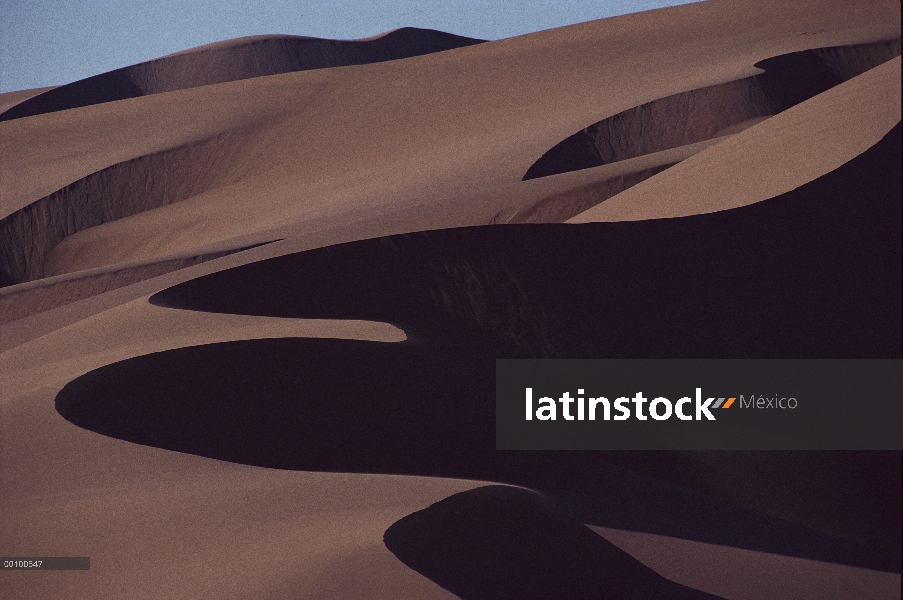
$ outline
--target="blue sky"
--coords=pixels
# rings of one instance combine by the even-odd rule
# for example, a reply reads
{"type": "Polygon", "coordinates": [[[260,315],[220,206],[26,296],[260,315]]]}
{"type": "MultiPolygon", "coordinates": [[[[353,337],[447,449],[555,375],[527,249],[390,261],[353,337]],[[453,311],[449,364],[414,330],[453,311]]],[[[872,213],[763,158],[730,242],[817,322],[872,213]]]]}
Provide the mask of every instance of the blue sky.
{"type": "Polygon", "coordinates": [[[0,92],[63,84],[95,74],[211,42],[257,34],[286,34],[343,39],[366,37],[403,26],[430,28],[467,36],[492,40],[611,16],[686,3],[686,0],[433,0],[386,1],[355,0],[0,0],[0,92]]]}

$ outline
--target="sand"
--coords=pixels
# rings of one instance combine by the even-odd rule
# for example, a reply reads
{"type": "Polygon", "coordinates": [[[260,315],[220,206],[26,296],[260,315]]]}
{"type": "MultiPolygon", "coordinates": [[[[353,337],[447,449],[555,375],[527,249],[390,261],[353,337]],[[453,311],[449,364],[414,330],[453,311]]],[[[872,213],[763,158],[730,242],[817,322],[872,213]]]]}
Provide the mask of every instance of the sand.
{"type": "MultiPolygon", "coordinates": [[[[0,572],[0,587],[14,598],[418,598],[505,597],[489,586],[500,568],[516,583],[532,561],[579,555],[575,595],[619,597],[644,589],[689,598],[900,598],[900,453],[499,453],[494,450],[493,361],[497,356],[900,358],[900,4],[895,2],[741,2],[713,0],[482,43],[435,31],[404,29],[354,43],[271,35],[221,42],[55,88],[2,94],[0,125],[0,555],[91,556],[90,572],[0,572]],[[456,563],[415,550],[462,547],[456,563]],[[509,521],[522,527],[520,538],[491,527],[509,521]],[[208,80],[193,77],[197,60],[213,66],[208,80]],[[460,527],[447,528],[449,506],[460,527]]],[[[558,576],[549,573],[527,587],[540,596],[558,576]]]]}

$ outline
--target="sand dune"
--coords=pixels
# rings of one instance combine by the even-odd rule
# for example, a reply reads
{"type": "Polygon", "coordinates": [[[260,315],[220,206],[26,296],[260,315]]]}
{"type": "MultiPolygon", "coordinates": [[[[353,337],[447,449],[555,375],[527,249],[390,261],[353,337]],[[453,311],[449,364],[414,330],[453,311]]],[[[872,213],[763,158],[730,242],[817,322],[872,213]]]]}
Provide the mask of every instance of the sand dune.
{"type": "Polygon", "coordinates": [[[755,600],[768,597],[805,600],[809,598],[856,597],[895,598],[899,596],[900,579],[889,573],[878,573],[834,563],[784,557],[726,546],[707,544],[653,534],[639,535],[626,533],[622,530],[590,526],[595,531],[622,549],[639,558],[666,577],[679,583],[692,577],[698,589],[720,596],[746,600],[755,600]],[[684,560],[676,565],[673,556],[679,556],[684,560]],[[701,581],[699,573],[704,573],[708,581],[701,581]],[[760,577],[767,573],[766,582],[760,577]]]}
{"type": "Polygon", "coordinates": [[[583,165],[596,166],[710,139],[716,135],[736,132],[739,125],[784,111],[837,85],[900,55],[900,42],[896,41],[815,49],[776,56],[756,63],[764,72],[757,76],[689,91],[653,101],[600,121],[566,139],[544,154],[525,174],[524,179],[546,176],[583,165]]]}
{"type": "Polygon", "coordinates": [[[53,89],[53,87],[45,87],[4,93],[0,94],[0,111],[4,111],[28,99],[37,95],[53,89]]]}
{"type": "Polygon", "coordinates": [[[368,39],[344,41],[293,36],[256,36],[216,43],[101,74],[48,90],[21,100],[0,114],[1,121],[172,91],[275,74],[395,60],[479,43],[483,41],[431,30],[412,28],[401,28],[368,39]]]}
{"type": "Polygon", "coordinates": [[[742,452],[722,449],[703,452],[495,452],[494,359],[498,357],[901,358],[900,5],[895,2],[741,2],[713,0],[482,43],[440,32],[406,29],[355,42],[273,35],[224,41],[55,88],[0,95],[0,284],[0,555],[91,556],[88,573],[0,571],[0,588],[18,598],[418,598],[551,597],[569,584],[575,597],[900,598],[900,451],[742,452]]]}
{"type": "MultiPolygon", "coordinates": [[[[801,356],[897,356],[900,317],[863,301],[867,297],[899,298],[899,283],[880,270],[894,270],[886,240],[899,233],[899,219],[893,220],[899,187],[878,182],[900,156],[898,127],[877,146],[831,175],[785,196],[739,210],[691,218],[700,224],[650,221],[571,233],[561,224],[546,231],[522,227],[464,229],[355,243],[263,261],[197,278],[155,296],[152,302],[184,309],[278,317],[365,319],[400,323],[415,344],[390,348],[325,340],[265,340],[203,346],[142,356],[93,371],[69,383],[56,398],[58,411],[71,422],[114,438],[257,466],[311,470],[400,473],[504,481],[565,493],[581,490],[603,495],[608,480],[597,478],[614,456],[514,456],[502,461],[484,452],[492,447],[492,355],[618,356],[775,356],[775,348],[801,356]],[[610,308],[598,304],[597,283],[586,282],[578,293],[560,297],[574,273],[594,264],[603,286],[621,271],[636,281],[638,265],[649,264],[649,273],[636,284],[646,289],[659,273],[675,270],[671,285],[688,278],[698,282],[698,294],[676,305],[667,280],[650,289],[650,298],[669,299],[658,305],[637,304],[628,312],[616,296],[610,308]],[[626,335],[618,336],[609,322],[593,324],[588,316],[619,307],[619,321],[626,335]],[[599,253],[585,255],[583,264],[547,263],[553,257],[572,257],[594,239],[599,253]],[[771,291],[772,305],[765,306],[741,284],[754,278],[771,291]],[[848,206],[843,224],[834,219],[840,208],[862,195],[882,204],[848,206]],[[653,254],[637,252],[653,238],[675,237],[675,246],[660,245],[653,254]],[[369,398],[385,398],[377,412],[354,410],[369,398]],[[600,268],[609,247],[623,248],[610,269],[600,268]],[[713,321],[703,299],[716,297],[721,320],[713,321]],[[692,333],[699,319],[706,319],[710,337],[692,333]],[[296,389],[306,389],[307,404],[293,408],[296,389]],[[878,246],[864,247],[860,231],[870,231],[878,246]],[[205,373],[198,365],[219,364],[225,370],[205,373]],[[176,416],[190,398],[197,410],[176,416]],[[763,271],[762,264],[783,264],[782,270],[763,271]],[[341,373],[354,368],[355,380],[342,380],[341,373]],[[824,340],[825,327],[839,334],[824,340]],[[637,337],[647,346],[629,345],[637,337]]],[[[866,497],[849,496],[843,483],[876,458],[849,456],[846,471],[837,457],[828,459],[829,469],[815,468],[823,458],[799,456],[795,472],[819,473],[806,485],[798,477],[769,489],[719,489],[698,478],[679,482],[816,530],[869,543],[881,537],[892,547],[894,488],[887,487],[866,497]],[[837,518],[837,507],[864,501],[855,523],[837,518]],[[800,499],[788,508],[780,502],[791,490],[800,499]],[[833,501],[822,486],[835,477],[833,501]]],[[[863,482],[875,487],[899,470],[891,457],[863,482]]],[[[628,297],[637,297],[621,279],[614,284],[628,297]]],[[[850,548],[831,558],[851,562],[850,548]]],[[[865,564],[873,568],[889,564],[871,558],[865,564]]],[[[755,467],[766,474],[774,469],[766,462],[755,467]]],[[[632,468],[648,469],[648,463],[627,462],[632,468]]]]}
{"type": "Polygon", "coordinates": [[[676,217],[732,208],[767,199],[787,190],[791,190],[839,167],[864,150],[870,147],[900,120],[900,58],[896,58],[851,80],[731,137],[718,147],[717,153],[701,152],[678,165],[656,180],[649,180],[569,220],[573,223],[607,220],[616,221],[649,218],[676,217]],[[820,150],[816,156],[803,150],[814,147],[820,150]]]}
{"type": "MultiPolygon", "coordinates": [[[[69,272],[67,254],[85,255],[83,235],[66,241],[64,246],[53,252],[58,244],[79,231],[198,195],[209,189],[231,183],[216,176],[220,164],[235,159],[238,150],[224,135],[207,141],[121,163],[79,181],[7,217],[0,224],[0,242],[4,251],[6,277],[13,283],[41,278],[46,267],[50,275],[69,272]],[[166,177],[169,164],[191,164],[202,177],[166,177]],[[163,172],[161,179],[150,175],[163,172]]],[[[760,118],[771,110],[766,93],[751,79],[681,94],[619,114],[590,128],[594,132],[577,134],[588,140],[594,135],[607,140],[605,152],[594,145],[596,155],[584,157],[573,154],[582,142],[573,136],[548,153],[527,172],[526,178],[558,172],[549,161],[585,167],[592,160],[604,164],[655,152],[657,146],[672,147],[679,141],[709,140],[715,133],[760,118]],[[657,130],[655,123],[685,123],[680,126],[657,130]],[[712,109],[712,105],[731,112],[721,116],[712,109]],[[611,128],[626,127],[621,134],[611,128]],[[616,145],[629,144],[616,152],[616,145]],[[738,99],[750,99],[746,105],[738,99]],[[739,103],[741,113],[733,106],[739,103]]],[[[561,191],[541,204],[523,207],[506,219],[495,218],[492,222],[560,222],[593,206],[671,165],[658,162],[608,180],[604,190],[596,184],[594,193],[567,200],[561,191]]],[[[846,109],[849,102],[883,101],[883,93],[894,95],[896,70],[878,69],[857,86],[849,85],[794,112],[798,120],[846,109]],[[876,89],[871,79],[885,73],[887,90],[876,89]],[[849,97],[858,91],[871,96],[849,97]]],[[[836,147],[843,155],[820,169],[823,173],[875,141],[881,127],[889,127],[899,111],[893,102],[885,104],[884,117],[875,133],[855,121],[848,122],[849,130],[860,128],[858,135],[866,139],[857,147],[836,147]]],[[[852,55],[872,58],[876,49],[890,51],[887,44],[873,44],[852,55]]],[[[673,216],[680,201],[670,202],[669,207],[659,207],[650,216],[673,216]]],[[[861,119],[870,120],[874,108],[866,103],[856,109],[861,119]]],[[[604,206],[609,211],[620,205],[634,206],[630,195],[604,206]]],[[[793,123],[786,115],[770,126],[777,130],[793,123]]],[[[806,143],[826,143],[824,139],[796,140],[797,146],[806,143]]],[[[843,136],[850,131],[822,131],[822,135],[843,136]]],[[[799,136],[811,135],[806,123],[801,123],[799,136]]],[[[691,214],[703,209],[697,208],[675,214],[691,214]]],[[[737,160],[735,156],[721,161],[725,165],[737,160]]],[[[806,177],[805,170],[796,169],[797,176],[806,177]]],[[[449,214],[449,223],[463,225],[467,222],[454,222],[449,214]]],[[[786,158],[779,154],[774,159],[781,162],[786,158]]],[[[93,231],[89,239],[102,234],[93,231]]],[[[755,150],[743,149],[746,156],[755,150]]],[[[115,227],[131,226],[132,221],[115,227]]],[[[763,192],[766,198],[775,191],[763,192]]]]}
{"type": "MultiPolygon", "coordinates": [[[[469,208],[459,222],[466,225],[505,223],[555,223],[574,216],[654,174],[722,140],[715,139],[621,161],[616,164],[576,171],[526,182],[518,182],[464,194],[453,200],[469,208]]],[[[18,284],[9,276],[5,288],[0,287],[0,324],[13,321],[193,264],[242,250],[242,245],[251,245],[254,240],[268,238],[259,236],[252,239],[231,240],[216,247],[198,248],[168,256],[117,264],[31,280],[26,284],[18,284]]],[[[51,235],[41,233],[43,226],[23,227],[15,234],[1,239],[10,250],[4,257],[10,274],[21,273],[29,267],[36,269],[43,266],[35,239],[45,239],[44,251],[52,244],[51,235]],[[29,238],[33,242],[25,243],[22,238],[29,238]],[[13,265],[25,267],[17,270],[13,265]]],[[[419,207],[419,214],[408,210],[405,226],[409,230],[412,220],[429,228],[443,225],[434,212],[429,213],[430,222],[423,222],[430,205],[419,207]]],[[[17,217],[4,222],[7,227],[20,223],[28,216],[53,213],[35,210],[39,202],[20,212],[17,217]]],[[[79,205],[61,203],[59,193],[47,199],[56,201],[65,215],[79,205]]],[[[76,219],[54,219],[46,222],[64,226],[76,219]]],[[[143,188],[136,188],[135,193],[143,195],[143,188]]],[[[753,122],[744,122],[739,126],[751,126],[753,122]]],[[[166,197],[162,193],[152,198],[166,197]]]]}
{"type": "Polygon", "coordinates": [[[394,523],[385,533],[386,546],[406,564],[463,598],[547,598],[559,596],[570,598],[631,599],[636,598],[711,599],[715,596],[671,582],[579,523],[562,513],[535,493],[505,486],[486,486],[454,495],[394,523]]]}
{"type": "MultiPolygon", "coordinates": [[[[882,42],[795,53],[761,61],[757,66],[768,69],[759,76],[685,92],[648,103],[610,117],[566,139],[544,155],[527,170],[524,180],[615,162],[711,139],[725,130],[735,133],[737,126],[790,108],[898,54],[899,44],[882,42]],[[797,77],[798,73],[811,73],[808,78],[797,77]],[[811,61],[822,60],[813,68],[811,61]],[[822,54],[832,60],[819,59],[822,54]]],[[[50,274],[69,272],[73,267],[59,265],[62,248],[52,258],[49,253],[66,238],[85,229],[187,199],[236,182],[235,176],[218,177],[224,166],[234,162],[237,142],[224,135],[118,164],[78,181],[9,216],[0,225],[0,238],[8,263],[0,266],[10,281],[19,282],[42,278],[47,260],[50,274]],[[200,176],[185,177],[173,171],[176,165],[191,165],[200,176]]],[[[549,202],[513,220],[521,222],[564,220],[661,171],[649,167],[610,183],[606,192],[593,194],[574,209],[549,209],[549,202]]]]}
{"type": "Polygon", "coordinates": [[[0,293],[0,324],[8,323],[128,285],[196,264],[231,254],[236,251],[226,251],[203,253],[192,256],[166,258],[152,262],[140,261],[130,264],[122,264],[112,267],[81,271],[75,274],[36,280],[30,285],[18,285],[0,293]]]}
{"type": "MultiPolygon", "coordinates": [[[[751,22],[746,42],[718,29],[700,36],[691,18],[701,7],[683,6],[668,15],[656,12],[575,26],[569,43],[550,32],[486,44],[404,60],[335,70],[307,71],[133,99],[108,107],[88,107],[2,124],[10,146],[4,192],[6,215],[92,173],[138,156],[198,142],[230,130],[245,130],[226,173],[218,173],[224,184],[154,214],[136,215],[127,223],[132,246],[103,242],[103,230],[95,231],[77,246],[78,261],[61,260],[53,274],[184,250],[188,245],[211,244],[247,231],[261,231],[331,206],[347,206],[350,197],[364,205],[404,204],[427,194],[444,197],[457,194],[464,179],[473,188],[518,181],[541,154],[574,130],[657,98],[754,75],[760,60],[813,46],[815,39],[789,32],[820,30],[817,43],[832,46],[900,37],[896,27],[888,27],[881,14],[856,9],[845,15],[803,12],[804,6],[795,4],[791,12],[782,14],[780,26],[790,31],[783,37],[777,32],[763,39],[752,25],[757,19],[770,23],[772,15],[739,14],[751,22]],[[636,65],[623,58],[618,30],[633,26],[641,37],[645,28],[668,27],[669,36],[652,36],[640,53],[648,57],[642,81],[631,75],[636,65]],[[190,240],[173,234],[171,222],[196,222],[203,213],[204,226],[193,226],[190,240]],[[17,160],[30,155],[56,168],[33,176],[34,160],[17,160]],[[71,151],[69,143],[104,146],[89,153],[71,151]],[[742,52],[712,54],[711,45],[742,48],[742,52]],[[267,180],[268,193],[263,207],[259,193],[261,175],[267,180]],[[478,121],[467,108],[475,103],[485,107],[478,121]],[[409,116],[403,128],[391,117],[401,111],[409,116]],[[554,119],[547,119],[551,106],[563,107],[554,119]],[[299,180],[298,173],[317,174],[299,180]],[[363,96],[359,90],[380,90],[363,96]],[[598,82],[589,89],[582,81],[598,82]],[[631,86],[615,84],[626,78],[631,86]]],[[[198,171],[212,175],[209,163],[172,165],[177,182],[198,171]]],[[[718,11],[734,14],[729,4],[716,4],[708,18],[718,19],[718,11]]]]}

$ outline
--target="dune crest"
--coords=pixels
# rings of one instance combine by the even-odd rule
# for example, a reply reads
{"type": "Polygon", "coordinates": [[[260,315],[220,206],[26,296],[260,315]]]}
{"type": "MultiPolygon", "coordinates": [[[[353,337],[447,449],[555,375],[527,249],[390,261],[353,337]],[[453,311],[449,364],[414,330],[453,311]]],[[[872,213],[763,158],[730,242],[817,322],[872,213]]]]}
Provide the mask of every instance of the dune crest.
{"type": "Polygon", "coordinates": [[[524,180],[606,164],[701,141],[732,131],[742,123],[777,114],[900,55],[900,39],[888,41],[808,50],[772,57],[755,64],[765,72],[753,77],[685,92],[650,102],[617,114],[594,124],[567,138],[548,151],[533,164],[524,176],[524,180]]]}
{"type": "Polygon", "coordinates": [[[687,358],[880,359],[897,365],[902,352],[900,56],[900,3],[893,0],[711,0],[480,43],[405,29],[349,43],[265,35],[197,48],[55,89],[0,96],[9,117],[0,126],[0,313],[0,543],[6,556],[90,556],[91,570],[77,574],[0,570],[0,590],[14,598],[406,598],[499,597],[498,582],[512,581],[523,593],[555,597],[572,582],[574,595],[629,597],[639,586],[655,597],[718,595],[728,599],[885,600],[900,588],[901,452],[863,442],[854,449],[768,452],[745,447],[751,438],[735,429],[700,451],[496,451],[496,358],[687,358]],[[590,144],[541,177],[523,178],[540,157],[577,132],[590,144]],[[409,58],[328,68],[360,58],[360,49],[412,53],[410,39],[458,46],[409,58]]]}
{"type": "Polygon", "coordinates": [[[794,189],[831,171],[870,148],[900,121],[901,95],[901,61],[898,57],[728,138],[720,144],[698,153],[656,177],[645,181],[570,219],[569,223],[671,218],[730,209],[762,201],[794,189]]]}
{"type": "Polygon", "coordinates": [[[108,72],[54,88],[22,101],[0,113],[0,121],[9,120],[119,100],[263,76],[315,69],[365,64],[405,58],[476,44],[485,41],[427,29],[402,28],[362,40],[334,40],[294,36],[255,36],[211,44],[108,72]]]}
{"type": "Polygon", "coordinates": [[[495,598],[501,600],[562,598],[612,600],[638,600],[648,598],[668,598],[674,600],[715,600],[719,597],[682,586],[661,576],[582,524],[575,521],[534,492],[506,486],[487,486],[459,493],[395,522],[384,534],[385,544],[401,561],[464,599],[495,598]]]}

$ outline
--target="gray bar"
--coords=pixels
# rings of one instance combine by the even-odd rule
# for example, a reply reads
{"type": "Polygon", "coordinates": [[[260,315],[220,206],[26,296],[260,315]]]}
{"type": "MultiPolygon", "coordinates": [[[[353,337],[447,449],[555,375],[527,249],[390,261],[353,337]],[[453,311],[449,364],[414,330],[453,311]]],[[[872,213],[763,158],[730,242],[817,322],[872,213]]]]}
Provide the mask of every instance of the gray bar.
{"type": "Polygon", "coordinates": [[[496,450],[897,450],[903,449],[903,361],[896,359],[500,359],[496,360],[496,450]],[[590,404],[593,399],[603,398],[611,406],[607,419],[603,401],[590,404]]]}
{"type": "Polygon", "coordinates": [[[5,570],[90,570],[90,557],[0,557],[0,569],[5,570]]]}

